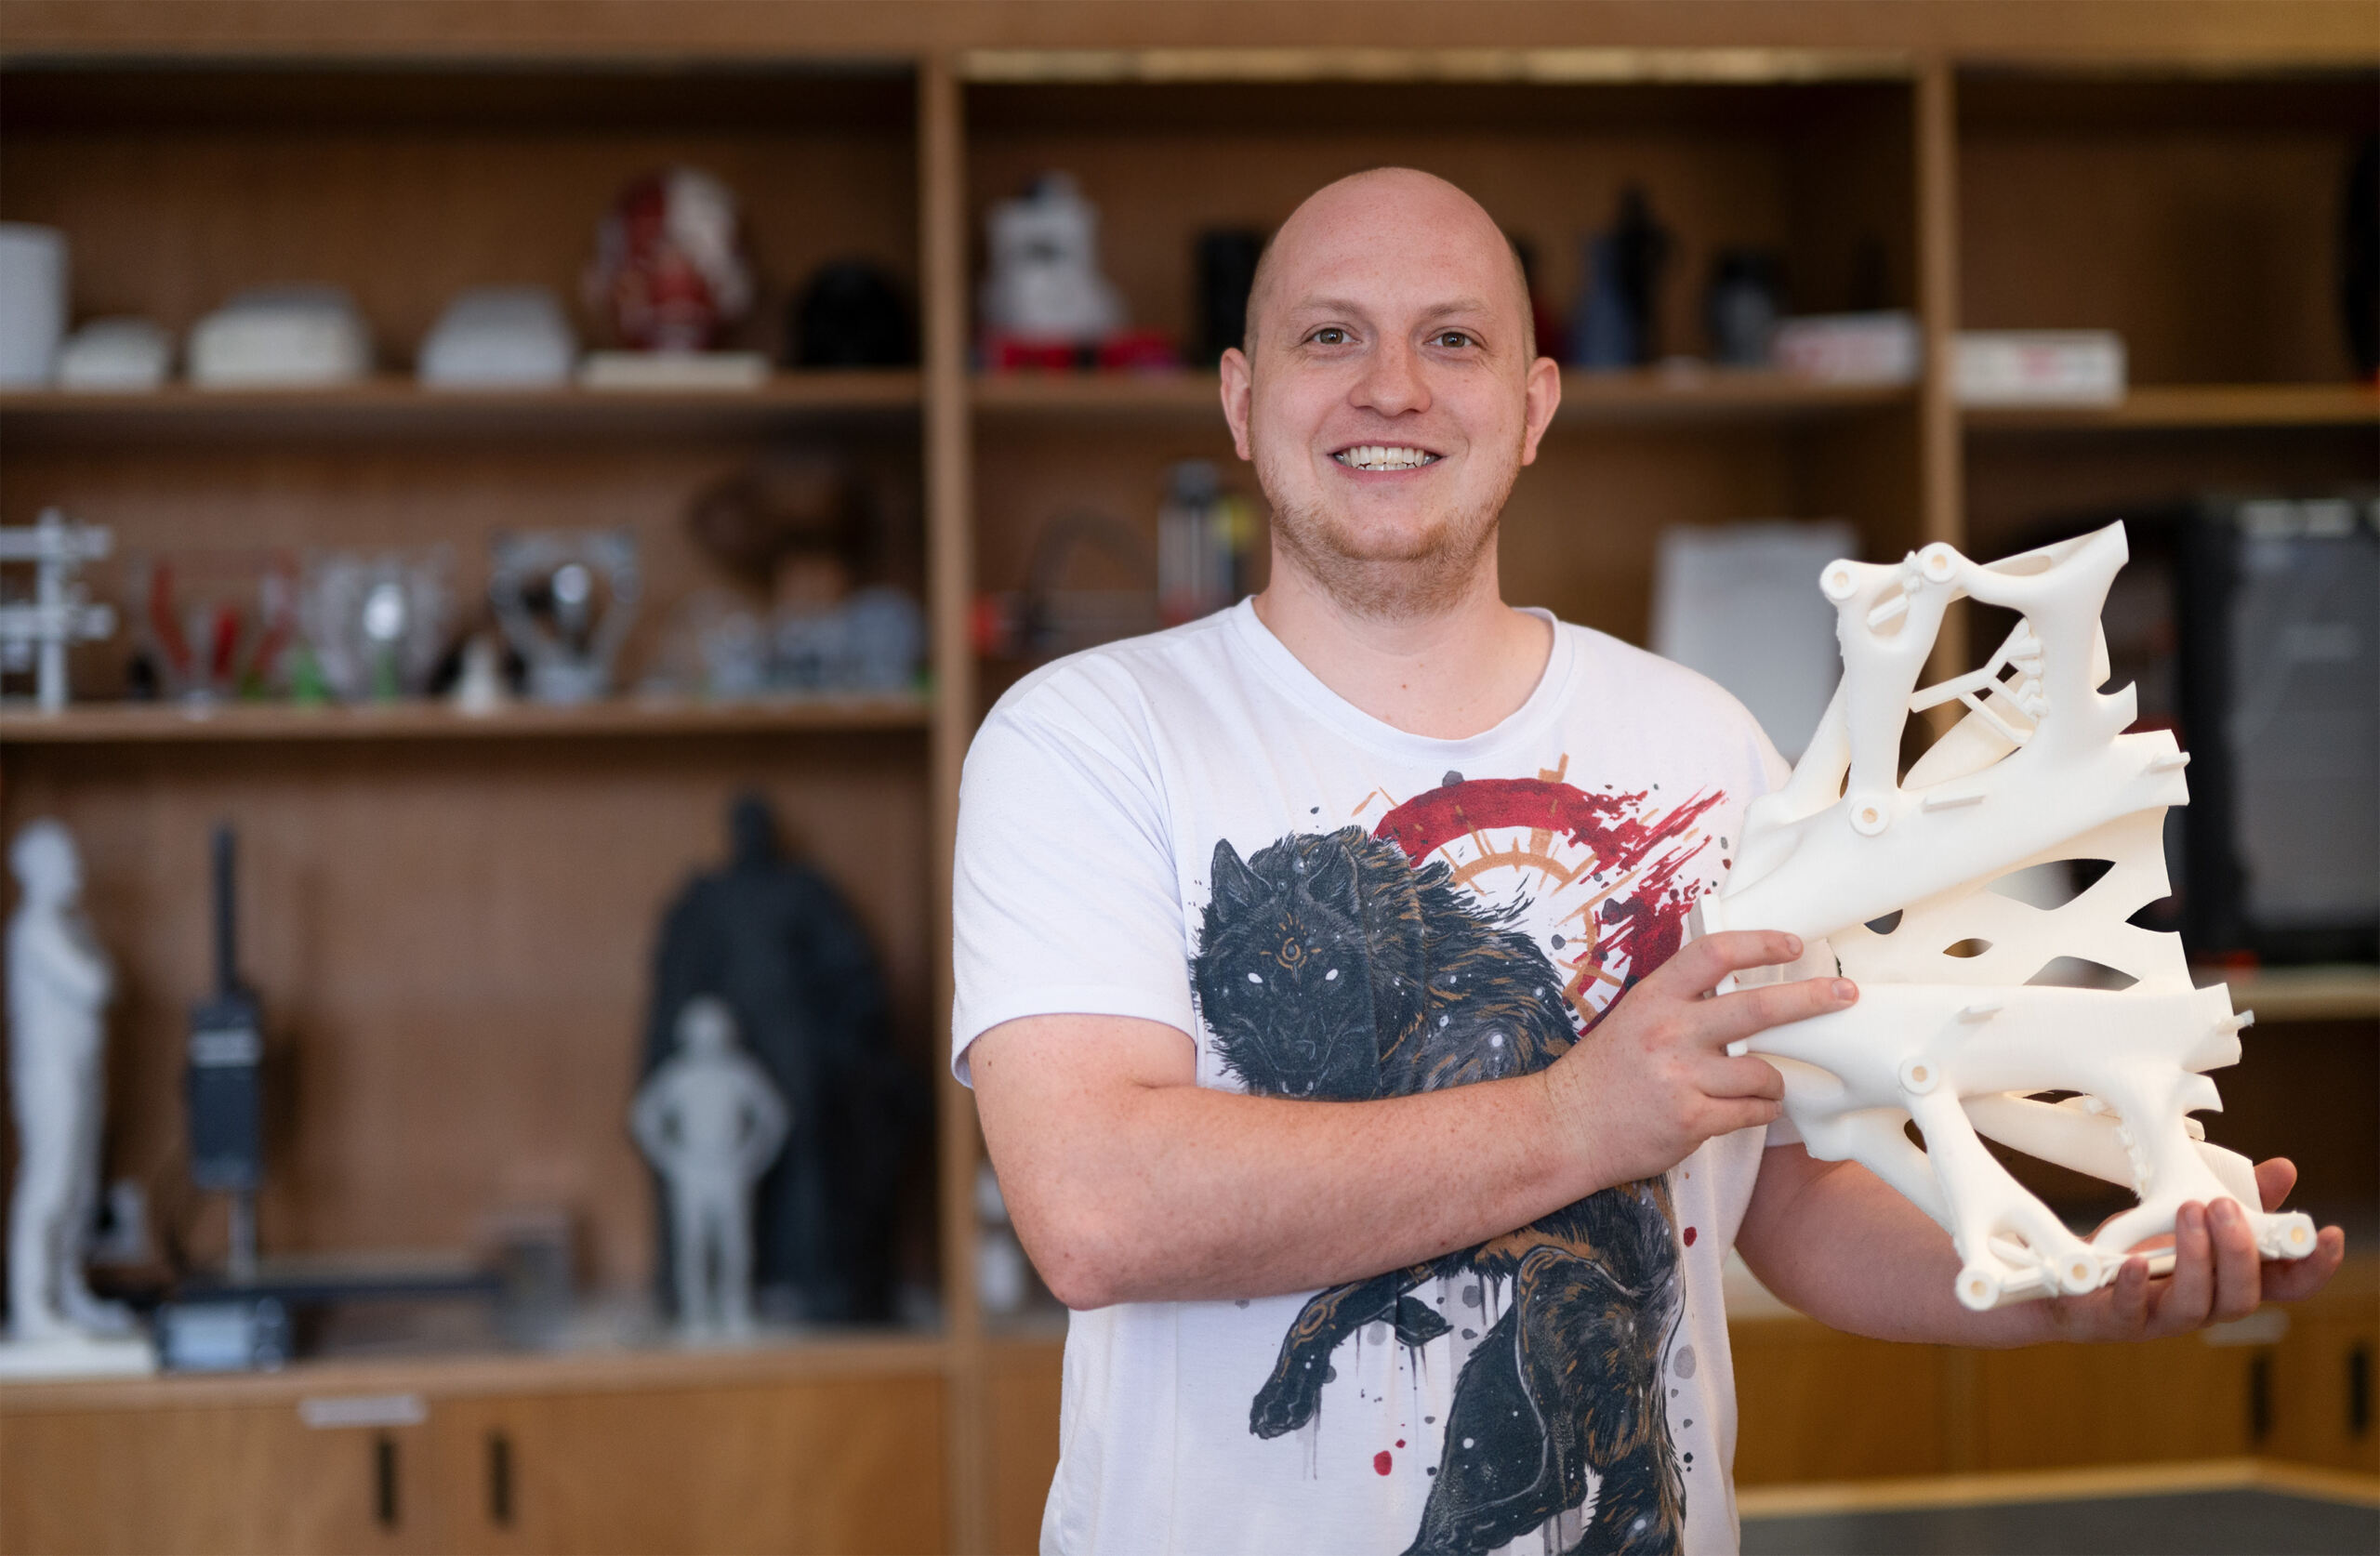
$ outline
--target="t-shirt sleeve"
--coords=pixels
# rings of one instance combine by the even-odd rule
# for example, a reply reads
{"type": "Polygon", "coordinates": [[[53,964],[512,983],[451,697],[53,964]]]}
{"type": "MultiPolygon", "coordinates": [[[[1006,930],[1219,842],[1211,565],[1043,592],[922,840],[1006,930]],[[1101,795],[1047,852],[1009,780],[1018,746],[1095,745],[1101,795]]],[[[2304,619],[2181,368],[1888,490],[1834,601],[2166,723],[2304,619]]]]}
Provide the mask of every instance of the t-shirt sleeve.
{"type": "Polygon", "coordinates": [[[971,1084],[967,1048],[984,1031],[1022,1016],[1064,1013],[1130,1016],[1195,1032],[1184,921],[1156,764],[1112,705],[1096,705],[1091,720],[1065,717],[1070,699],[1054,693],[1034,698],[1025,708],[997,708],[976,736],[964,765],[955,851],[953,1069],[961,1083],[971,1084]]]}

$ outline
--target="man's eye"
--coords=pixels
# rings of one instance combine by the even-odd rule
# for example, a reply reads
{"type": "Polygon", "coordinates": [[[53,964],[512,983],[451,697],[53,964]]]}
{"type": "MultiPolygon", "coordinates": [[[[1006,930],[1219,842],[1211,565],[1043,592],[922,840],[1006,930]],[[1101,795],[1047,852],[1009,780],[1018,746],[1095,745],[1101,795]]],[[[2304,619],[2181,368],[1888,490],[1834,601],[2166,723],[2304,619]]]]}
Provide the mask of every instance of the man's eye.
{"type": "Polygon", "coordinates": [[[1309,337],[1312,342],[1327,346],[1345,344],[1349,338],[1347,330],[1335,326],[1325,326],[1314,332],[1309,337]]]}
{"type": "Polygon", "coordinates": [[[1435,338],[1436,344],[1444,348],[1459,349],[1474,344],[1473,339],[1464,332],[1453,330],[1440,332],[1435,338]]]}

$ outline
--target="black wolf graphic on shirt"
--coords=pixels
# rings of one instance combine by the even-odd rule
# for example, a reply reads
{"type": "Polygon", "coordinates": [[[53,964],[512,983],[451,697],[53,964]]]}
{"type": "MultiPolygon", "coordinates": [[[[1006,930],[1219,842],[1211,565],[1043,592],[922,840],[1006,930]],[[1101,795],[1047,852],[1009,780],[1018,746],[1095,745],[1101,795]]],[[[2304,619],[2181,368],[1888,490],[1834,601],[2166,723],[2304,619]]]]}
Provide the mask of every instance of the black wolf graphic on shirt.
{"type": "MultiPolygon", "coordinates": [[[[1670,1552],[1681,1542],[1686,1500],[1661,1388],[1662,1353],[1682,1310],[1683,1284],[1667,1181],[1659,1178],[1607,1189],[1479,1246],[1318,1293],[1300,1312],[1250,1409],[1250,1431],[1267,1439],[1299,1429],[1316,1416],[1333,1350],[1365,1324],[1389,1322],[1403,1343],[1418,1347],[1448,1332],[1448,1321],[1409,1292],[1429,1279],[1472,1273],[1510,1282],[1511,1305],[1468,1357],[1456,1384],[1440,1461],[1410,1552],[1486,1552],[1596,1497],[1575,1551],[1670,1552]]],[[[1529,938],[1456,885],[1445,863],[1411,864],[1398,842],[1354,828],[1285,837],[1242,860],[1227,841],[1217,844],[1193,978],[1217,1051],[1253,1093],[1317,1100],[1367,1100],[1539,1071],[1578,1040],[1556,966],[1529,938]]]]}

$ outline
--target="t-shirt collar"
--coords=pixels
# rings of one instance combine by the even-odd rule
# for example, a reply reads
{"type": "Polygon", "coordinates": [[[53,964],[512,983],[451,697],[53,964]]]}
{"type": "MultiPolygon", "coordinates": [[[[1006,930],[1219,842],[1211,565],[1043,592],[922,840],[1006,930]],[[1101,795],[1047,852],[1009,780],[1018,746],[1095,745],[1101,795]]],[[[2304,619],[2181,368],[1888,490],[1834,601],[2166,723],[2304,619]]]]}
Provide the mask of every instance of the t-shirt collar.
{"type": "Polygon", "coordinates": [[[1250,595],[1228,611],[1229,625],[1236,640],[1272,680],[1295,700],[1355,740],[1399,758],[1458,765],[1533,737],[1567,705],[1577,657],[1574,635],[1565,631],[1551,612],[1536,607],[1521,608],[1553,628],[1553,647],[1536,686],[1522,705],[1488,730],[1464,739],[1441,739],[1400,730],[1357,708],[1319,679],[1262,623],[1250,595]]]}

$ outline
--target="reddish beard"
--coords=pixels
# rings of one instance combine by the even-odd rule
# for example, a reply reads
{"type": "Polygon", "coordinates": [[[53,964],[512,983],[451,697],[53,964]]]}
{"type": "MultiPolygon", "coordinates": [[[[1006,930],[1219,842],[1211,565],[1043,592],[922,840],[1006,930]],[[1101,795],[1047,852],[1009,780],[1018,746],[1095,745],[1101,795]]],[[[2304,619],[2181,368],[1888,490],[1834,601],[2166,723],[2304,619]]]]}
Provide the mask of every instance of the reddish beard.
{"type": "Polygon", "coordinates": [[[1517,462],[1499,488],[1479,505],[1433,513],[1418,534],[1390,541],[1367,537],[1342,515],[1282,499],[1290,483],[1277,478],[1272,456],[1260,448],[1256,461],[1258,480],[1272,508],[1271,527],[1276,547],[1329,598],[1349,613],[1382,620],[1422,618],[1452,609],[1477,584],[1482,555],[1490,554],[1496,541],[1501,512],[1517,472],[1517,462]]]}

